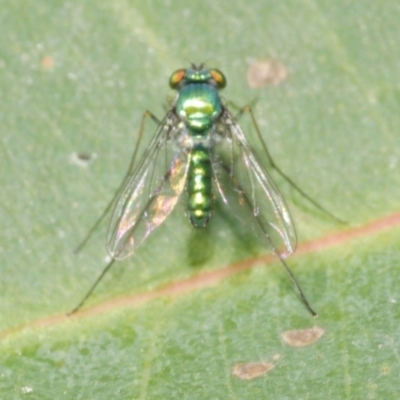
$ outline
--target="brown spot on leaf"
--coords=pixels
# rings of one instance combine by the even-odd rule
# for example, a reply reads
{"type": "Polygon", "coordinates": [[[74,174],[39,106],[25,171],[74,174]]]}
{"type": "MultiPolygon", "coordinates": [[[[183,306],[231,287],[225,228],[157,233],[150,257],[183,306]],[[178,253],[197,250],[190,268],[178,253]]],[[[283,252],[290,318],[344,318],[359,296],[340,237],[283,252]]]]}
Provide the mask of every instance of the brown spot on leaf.
{"type": "Polygon", "coordinates": [[[289,72],[286,66],[275,60],[271,59],[269,60],[257,60],[252,63],[249,67],[247,73],[247,82],[251,88],[258,88],[270,84],[278,84],[286,80],[289,74],[289,72]]]}
{"type": "Polygon", "coordinates": [[[41,63],[42,68],[46,70],[52,70],[54,67],[54,61],[53,57],[47,55],[42,58],[41,63]]]}
{"type": "Polygon", "coordinates": [[[287,331],[282,334],[282,338],[284,342],[290,346],[295,347],[301,347],[309,345],[313,343],[319,339],[323,335],[325,331],[325,329],[315,326],[311,328],[287,331]]]}
{"type": "Polygon", "coordinates": [[[246,363],[237,363],[233,365],[232,370],[232,375],[239,379],[246,380],[250,380],[261,376],[268,372],[269,370],[273,369],[275,365],[271,363],[265,362],[248,362],[246,363]]]}

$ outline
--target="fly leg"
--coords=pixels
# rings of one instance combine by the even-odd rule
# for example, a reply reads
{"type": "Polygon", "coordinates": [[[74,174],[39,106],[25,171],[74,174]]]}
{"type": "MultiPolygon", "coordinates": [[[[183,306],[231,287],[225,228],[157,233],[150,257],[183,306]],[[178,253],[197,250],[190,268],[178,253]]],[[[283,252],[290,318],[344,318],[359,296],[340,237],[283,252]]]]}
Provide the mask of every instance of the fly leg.
{"type": "MultiPolygon", "coordinates": [[[[268,246],[272,252],[279,260],[288,274],[300,298],[313,317],[317,316],[317,314],[311,306],[300,286],[296,278],[286,262],[279,252],[274,244],[272,239],[266,228],[263,223],[259,215],[253,212],[253,218],[254,217],[264,236],[267,242],[268,246]]],[[[253,206],[249,198],[235,177],[232,170],[233,169],[222,163],[221,164],[223,169],[228,175],[236,192],[244,201],[252,211],[253,211],[253,206]]]]}
{"type": "MultiPolygon", "coordinates": [[[[90,296],[106,274],[110,269],[116,260],[116,258],[112,258],[110,262],[106,265],[100,274],[90,288],[86,293],[80,302],[71,311],[67,313],[67,317],[77,312],[83,305],[90,296]]],[[[154,195],[151,197],[149,199],[141,211],[138,217],[139,221],[142,217],[143,218],[151,204],[157,197],[158,192],[163,185],[166,180],[169,179],[171,172],[172,171],[168,170],[164,177],[162,181],[156,190],[154,195]]],[[[135,224],[131,229],[129,236],[132,234],[136,226],[135,224]]]]}

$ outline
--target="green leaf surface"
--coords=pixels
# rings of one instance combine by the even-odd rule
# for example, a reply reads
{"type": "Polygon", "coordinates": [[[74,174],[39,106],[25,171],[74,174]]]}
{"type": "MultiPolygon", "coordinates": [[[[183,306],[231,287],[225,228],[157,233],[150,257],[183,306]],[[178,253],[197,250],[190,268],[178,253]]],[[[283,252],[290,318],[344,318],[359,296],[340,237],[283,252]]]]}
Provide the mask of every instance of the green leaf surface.
{"type": "MultiPolygon", "coordinates": [[[[390,0],[383,3],[336,1],[248,1],[156,2],[152,1],[72,2],[38,0],[4,3],[0,17],[1,158],[0,195],[2,230],[0,245],[1,268],[0,289],[0,399],[385,399],[397,399],[400,386],[398,371],[400,362],[399,297],[400,238],[398,209],[400,204],[399,143],[400,122],[399,45],[400,3],[390,0]],[[305,191],[349,225],[335,224],[308,203],[282,179],[274,175],[291,208],[298,230],[300,251],[288,261],[319,316],[314,320],[296,295],[280,263],[272,261],[249,232],[245,232],[225,213],[216,213],[205,233],[194,234],[182,204],[131,258],[117,263],[78,315],[68,319],[64,314],[76,305],[107,262],[103,239],[107,228],[105,222],[78,256],[72,252],[111,199],[129,165],[144,110],[150,110],[161,118],[169,99],[168,78],[173,70],[203,61],[224,71],[229,81],[223,97],[241,106],[257,99],[255,114],[274,161],[305,191]],[[246,81],[246,70],[256,59],[274,59],[290,70],[286,81],[252,90],[246,81]],[[320,340],[308,347],[294,348],[281,341],[282,332],[318,325],[326,331],[320,340]],[[252,380],[240,380],[230,373],[238,362],[271,362],[276,366],[266,374],[252,380]],[[77,155],[91,155],[91,162],[79,162],[77,155]]],[[[255,148],[262,154],[249,118],[243,117],[242,126],[255,148]]],[[[144,142],[150,140],[153,128],[149,122],[144,142]]]]}

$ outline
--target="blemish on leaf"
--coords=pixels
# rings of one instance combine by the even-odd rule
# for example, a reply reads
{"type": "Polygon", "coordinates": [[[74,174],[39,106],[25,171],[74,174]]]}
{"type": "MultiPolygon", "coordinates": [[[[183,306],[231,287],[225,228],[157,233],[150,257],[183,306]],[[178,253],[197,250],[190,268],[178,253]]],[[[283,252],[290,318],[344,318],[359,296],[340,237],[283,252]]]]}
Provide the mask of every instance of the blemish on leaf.
{"type": "Polygon", "coordinates": [[[249,67],[247,73],[247,82],[251,88],[258,88],[270,84],[278,84],[286,80],[289,74],[289,71],[286,66],[275,60],[271,59],[269,60],[257,60],[252,63],[249,67]]]}
{"type": "Polygon", "coordinates": [[[282,338],[284,342],[290,346],[295,347],[300,347],[307,346],[315,342],[324,334],[325,330],[317,326],[311,328],[294,330],[287,331],[282,334],[282,338]]]}
{"type": "Polygon", "coordinates": [[[70,158],[70,162],[81,167],[86,167],[97,158],[97,154],[95,153],[79,152],[75,152],[71,154],[70,158]]]}
{"type": "Polygon", "coordinates": [[[33,388],[28,386],[24,386],[22,387],[21,388],[21,393],[24,394],[28,394],[32,392],[33,392],[33,388]]]}
{"type": "Polygon", "coordinates": [[[238,363],[234,364],[231,371],[232,375],[239,379],[246,380],[251,380],[255,378],[259,377],[265,374],[269,371],[274,368],[274,364],[266,362],[248,362],[246,363],[238,363]]]}

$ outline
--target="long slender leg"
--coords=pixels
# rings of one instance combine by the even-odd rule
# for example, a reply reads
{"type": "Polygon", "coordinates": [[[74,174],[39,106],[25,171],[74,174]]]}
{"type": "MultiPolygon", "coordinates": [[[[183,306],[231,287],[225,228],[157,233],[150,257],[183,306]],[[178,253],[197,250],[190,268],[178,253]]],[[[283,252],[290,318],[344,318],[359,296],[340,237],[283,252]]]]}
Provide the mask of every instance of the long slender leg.
{"type": "MultiPolygon", "coordinates": [[[[76,307],[66,314],[69,316],[77,312],[83,305],[90,296],[106,274],[110,269],[116,260],[116,258],[112,258],[112,260],[105,266],[103,270],[97,278],[90,288],[76,307]]],[[[146,203],[139,215],[137,219],[141,219],[145,214],[148,208],[157,196],[158,195],[152,195],[146,203]]],[[[158,193],[160,189],[166,180],[170,177],[171,172],[169,169],[165,174],[163,179],[154,193],[158,193]]],[[[131,227],[131,232],[134,232],[135,226],[131,227]]]]}
{"type": "Polygon", "coordinates": [[[71,311],[67,313],[67,317],[77,312],[91,295],[97,286],[105,275],[109,270],[116,260],[116,259],[113,258],[106,266],[96,280],[76,307],[74,307],[71,311]]]}
{"type": "MultiPolygon", "coordinates": [[[[251,104],[243,107],[239,109],[239,112],[235,115],[235,120],[238,120],[244,113],[248,113],[255,128],[258,137],[262,145],[264,151],[272,168],[276,170],[278,174],[290,184],[295,190],[315,207],[335,221],[342,224],[347,224],[347,222],[336,216],[330,212],[324,207],[322,206],[305,192],[287,175],[285,174],[275,162],[272,157],[265,142],[262,137],[261,132],[255,118],[252,108],[251,104]]],[[[236,109],[237,106],[233,104],[236,109]]]]}
{"type": "MultiPolygon", "coordinates": [[[[269,234],[265,228],[263,224],[258,215],[253,213],[253,215],[257,222],[267,241],[267,243],[274,255],[276,255],[279,260],[288,274],[293,284],[296,289],[299,296],[303,303],[311,314],[315,317],[317,314],[313,309],[310,304],[306,297],[293,273],[286,262],[279,253],[276,249],[272,240],[269,234]]],[[[221,163],[223,168],[226,172],[230,178],[236,190],[245,201],[248,206],[252,209],[252,205],[248,197],[243,189],[234,176],[231,168],[221,163]]]]}
{"type": "Polygon", "coordinates": [[[133,171],[135,166],[135,162],[139,146],[143,135],[145,124],[146,119],[149,117],[158,124],[162,123],[151,112],[147,111],[143,114],[141,122],[139,133],[134,152],[131,159],[128,169],[119,187],[110,201],[100,216],[89,230],[87,234],[77,247],[74,249],[74,253],[79,253],[82,249],[85,246],[106,216],[110,210],[116,199],[125,185],[126,180],[128,179],[133,171]]]}

